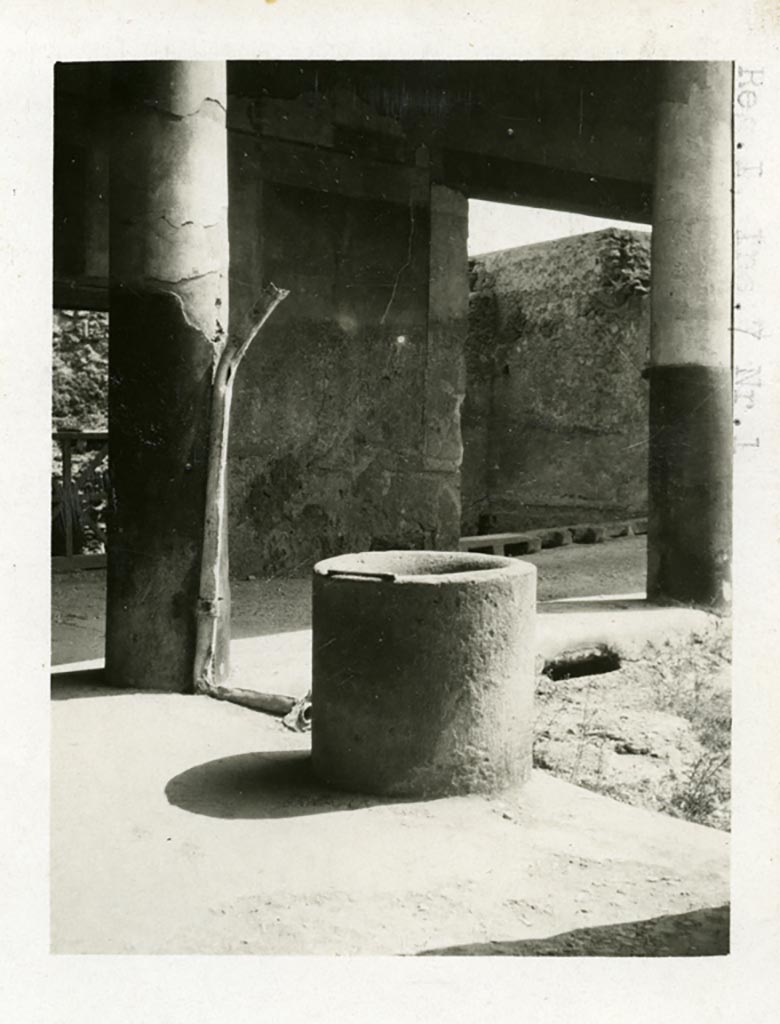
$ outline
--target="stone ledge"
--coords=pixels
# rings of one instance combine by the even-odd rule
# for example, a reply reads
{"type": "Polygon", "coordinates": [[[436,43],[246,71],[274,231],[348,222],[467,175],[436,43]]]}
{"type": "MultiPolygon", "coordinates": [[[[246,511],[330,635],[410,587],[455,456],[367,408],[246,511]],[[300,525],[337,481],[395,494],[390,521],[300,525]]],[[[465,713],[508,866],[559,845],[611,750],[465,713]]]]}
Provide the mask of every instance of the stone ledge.
{"type": "Polygon", "coordinates": [[[598,524],[578,524],[536,529],[513,533],[501,533],[460,537],[458,550],[509,556],[520,556],[535,553],[542,549],[561,546],[572,543],[601,543],[610,539],[647,534],[647,519],[643,517],[598,524]]]}

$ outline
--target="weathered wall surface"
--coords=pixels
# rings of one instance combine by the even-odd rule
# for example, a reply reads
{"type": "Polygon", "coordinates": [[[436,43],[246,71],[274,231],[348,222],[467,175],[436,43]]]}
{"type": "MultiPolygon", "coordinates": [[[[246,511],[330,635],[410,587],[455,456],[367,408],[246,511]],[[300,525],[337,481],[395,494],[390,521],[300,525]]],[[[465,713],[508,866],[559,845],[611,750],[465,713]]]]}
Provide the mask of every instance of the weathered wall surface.
{"type": "MultiPolygon", "coordinates": [[[[235,573],[303,572],[318,557],[360,547],[453,547],[459,534],[460,457],[472,520],[488,492],[488,474],[513,473],[511,445],[498,465],[479,422],[486,404],[499,408],[492,372],[480,398],[472,388],[461,450],[459,408],[464,390],[462,354],[466,312],[466,194],[623,216],[640,216],[649,203],[648,156],[652,140],[652,72],[646,65],[539,62],[502,66],[478,63],[249,61],[228,63],[230,171],[231,320],[270,277],[292,293],[241,368],[233,420],[231,548],[235,573]]],[[[112,119],[106,63],[57,65],[55,136],[55,302],[67,308],[107,309],[108,172],[106,138],[112,119]]]]}
{"type": "Polygon", "coordinates": [[[641,372],[647,363],[649,340],[649,234],[616,229],[484,255],[472,260],[467,363],[467,393],[463,408],[463,534],[522,529],[537,526],[641,514],[646,510],[648,394],[641,372]]]}
{"type": "MultiPolygon", "coordinates": [[[[456,548],[460,529],[460,406],[465,388],[463,361],[467,312],[467,200],[459,193],[432,183],[431,154],[400,122],[344,88],[317,94],[293,81],[286,98],[245,96],[235,81],[229,104],[230,323],[236,323],[268,279],[291,291],[242,362],[234,398],[230,455],[231,569],[237,575],[305,572],[321,557],[363,548],[456,548]]],[[[92,302],[89,286],[99,279],[105,292],[107,270],[105,232],[90,232],[91,221],[104,226],[107,189],[101,181],[71,180],[82,164],[103,174],[106,124],[98,119],[84,127],[82,140],[71,133],[70,108],[83,110],[83,97],[74,86],[63,102],[59,122],[63,166],[68,164],[71,140],[85,142],[84,157],[62,187],[63,224],[75,203],[77,234],[60,231],[58,294],[70,298],[70,275],[79,274],[79,297],[92,302]]]]}
{"type": "MultiPolygon", "coordinates": [[[[386,160],[360,159],[330,148],[314,150],[290,140],[270,139],[260,131],[295,134],[297,116],[311,130],[304,101],[284,105],[284,118],[270,105],[254,104],[243,121],[239,101],[234,104],[238,129],[231,134],[231,316],[239,316],[265,279],[290,290],[290,296],[271,319],[242,364],[234,407],[230,470],[232,571],[238,575],[304,572],[319,558],[352,550],[455,547],[459,534],[460,403],[464,389],[462,366],[467,300],[466,199],[432,185],[424,160],[401,161],[403,142],[383,124],[386,160]]],[[[333,143],[325,113],[317,123],[324,148],[333,143]]]]}

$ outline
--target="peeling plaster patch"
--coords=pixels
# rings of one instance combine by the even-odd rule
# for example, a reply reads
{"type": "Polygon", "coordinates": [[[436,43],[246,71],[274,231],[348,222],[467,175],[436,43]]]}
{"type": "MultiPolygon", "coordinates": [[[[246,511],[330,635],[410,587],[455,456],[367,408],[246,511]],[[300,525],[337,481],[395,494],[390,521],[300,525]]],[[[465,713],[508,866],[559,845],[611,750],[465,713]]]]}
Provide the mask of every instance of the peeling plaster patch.
{"type": "MultiPolygon", "coordinates": [[[[192,309],[188,310],[188,305],[183,297],[174,289],[160,287],[158,293],[171,296],[176,300],[183,318],[188,327],[200,334],[208,343],[216,348],[222,341],[224,337],[224,332],[219,321],[215,321],[216,326],[213,331],[204,328],[203,324],[198,322],[198,318],[191,315],[192,309]]],[[[215,351],[215,359],[219,353],[215,351]]],[[[194,278],[184,280],[196,280],[194,278]]]]}

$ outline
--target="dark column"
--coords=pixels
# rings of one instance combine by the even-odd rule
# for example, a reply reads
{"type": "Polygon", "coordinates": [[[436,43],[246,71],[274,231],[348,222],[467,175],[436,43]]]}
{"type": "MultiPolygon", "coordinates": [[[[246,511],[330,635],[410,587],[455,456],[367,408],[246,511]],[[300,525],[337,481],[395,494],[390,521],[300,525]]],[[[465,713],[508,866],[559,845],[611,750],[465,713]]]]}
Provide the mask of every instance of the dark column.
{"type": "Polygon", "coordinates": [[[652,251],[649,461],[648,598],[654,601],[674,601],[719,607],[729,600],[731,521],[732,388],[731,383],[731,286],[732,264],[731,150],[732,69],[729,63],[682,62],[665,64],[660,74],[656,150],[652,251]]]}
{"type": "MultiPolygon", "coordinates": [[[[112,72],[110,215],[110,352],[109,417],[112,494],[108,550],[106,673],[111,685],[185,692],[192,689],[196,609],[204,518],[206,455],[212,372],[221,348],[228,315],[227,175],[225,64],[200,62],[116,63],[112,72]]],[[[227,670],[227,629],[220,638],[218,661],[227,670]]],[[[226,579],[227,562],[219,568],[226,579]]]]}

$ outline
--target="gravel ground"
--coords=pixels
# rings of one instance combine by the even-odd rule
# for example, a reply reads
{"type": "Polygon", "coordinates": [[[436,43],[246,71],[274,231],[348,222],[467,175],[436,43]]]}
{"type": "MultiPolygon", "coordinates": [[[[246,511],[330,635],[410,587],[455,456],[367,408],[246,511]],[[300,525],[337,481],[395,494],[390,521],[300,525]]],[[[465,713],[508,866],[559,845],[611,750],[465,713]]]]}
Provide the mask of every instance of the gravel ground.
{"type": "Polygon", "coordinates": [[[553,681],[542,674],[537,679],[534,766],[565,780],[622,801],[727,831],[730,818],[730,747],[731,717],[730,632],[727,622],[721,622],[688,640],[649,645],[633,660],[623,660],[618,669],[601,674],[553,681]]]}

